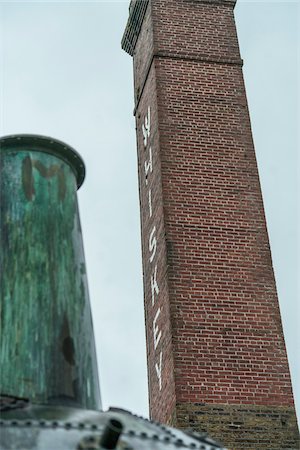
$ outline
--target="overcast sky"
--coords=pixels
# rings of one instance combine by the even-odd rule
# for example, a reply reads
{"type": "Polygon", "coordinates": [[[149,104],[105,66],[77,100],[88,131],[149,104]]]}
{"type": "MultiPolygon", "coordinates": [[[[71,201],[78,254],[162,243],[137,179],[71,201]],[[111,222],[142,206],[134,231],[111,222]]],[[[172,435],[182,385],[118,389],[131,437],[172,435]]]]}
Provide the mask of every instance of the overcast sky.
{"type": "MultiPolygon", "coordinates": [[[[120,406],[145,416],[148,412],[139,213],[133,95],[132,60],[119,46],[127,19],[129,1],[58,1],[0,1],[0,134],[29,133],[44,134],[60,139],[73,146],[84,158],[87,169],[86,181],[79,192],[79,199],[95,331],[103,406],[120,406]]],[[[299,168],[299,135],[296,128],[299,123],[299,75],[300,9],[298,1],[263,1],[256,2],[239,0],[235,12],[242,57],[244,61],[244,73],[265,207],[281,311],[296,400],[300,410],[299,323],[299,280],[297,225],[299,210],[297,203],[297,172],[299,168]]]]}

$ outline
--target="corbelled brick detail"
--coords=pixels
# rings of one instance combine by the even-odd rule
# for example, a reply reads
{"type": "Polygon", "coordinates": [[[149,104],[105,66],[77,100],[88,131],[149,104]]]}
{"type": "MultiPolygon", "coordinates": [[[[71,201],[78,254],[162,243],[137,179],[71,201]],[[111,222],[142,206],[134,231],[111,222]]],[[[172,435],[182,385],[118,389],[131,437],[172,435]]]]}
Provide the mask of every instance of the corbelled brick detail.
{"type": "Polygon", "coordinates": [[[220,0],[150,0],[133,50],[138,157],[142,236],[146,326],[150,408],[151,418],[181,427],[207,431],[232,449],[279,449],[297,448],[298,436],[289,371],[282,329],[251,129],[233,13],[234,1],[220,0]]]}

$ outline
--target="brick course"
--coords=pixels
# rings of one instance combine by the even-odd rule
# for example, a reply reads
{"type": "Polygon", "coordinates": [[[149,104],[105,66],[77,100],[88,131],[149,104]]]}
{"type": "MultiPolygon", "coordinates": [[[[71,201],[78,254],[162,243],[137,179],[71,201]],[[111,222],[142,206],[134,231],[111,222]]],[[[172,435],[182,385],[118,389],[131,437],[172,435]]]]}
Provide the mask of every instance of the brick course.
{"type": "Polygon", "coordinates": [[[133,54],[141,215],[150,412],[151,418],[185,428],[204,429],[232,448],[265,449],[296,448],[298,436],[291,386],[258,174],[233,14],[234,1],[166,0],[151,0],[148,6],[133,54]]]}
{"type": "Polygon", "coordinates": [[[232,450],[241,449],[265,449],[280,450],[297,449],[297,444],[294,439],[297,435],[297,425],[295,421],[293,408],[279,407],[232,405],[222,405],[195,403],[185,404],[178,405],[177,412],[177,426],[197,430],[202,430],[226,443],[227,448],[232,450]]]}

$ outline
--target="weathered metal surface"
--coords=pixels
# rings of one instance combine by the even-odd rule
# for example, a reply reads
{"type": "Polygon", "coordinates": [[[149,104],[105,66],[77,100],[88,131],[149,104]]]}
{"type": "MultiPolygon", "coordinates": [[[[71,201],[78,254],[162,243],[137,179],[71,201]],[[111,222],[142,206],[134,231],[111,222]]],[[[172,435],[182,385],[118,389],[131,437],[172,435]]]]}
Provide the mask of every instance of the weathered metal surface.
{"type": "Polygon", "coordinates": [[[59,141],[37,136],[16,136],[0,139],[0,249],[1,278],[0,283],[1,302],[0,357],[0,393],[29,399],[34,403],[65,405],[69,404],[89,409],[100,409],[100,399],[94,341],[82,241],[77,202],[76,187],[82,183],[84,176],[84,165],[79,156],[69,147],[59,141]]]}
{"type": "Polygon", "coordinates": [[[29,405],[18,410],[5,411],[1,416],[0,425],[0,450],[57,450],[75,450],[92,449],[97,450],[113,448],[121,450],[158,450],[189,449],[208,450],[225,449],[219,444],[204,435],[191,435],[179,430],[152,422],[124,411],[113,408],[107,412],[86,411],[73,408],[29,405]],[[120,433],[116,440],[108,439],[109,428],[116,423],[120,433]]]}

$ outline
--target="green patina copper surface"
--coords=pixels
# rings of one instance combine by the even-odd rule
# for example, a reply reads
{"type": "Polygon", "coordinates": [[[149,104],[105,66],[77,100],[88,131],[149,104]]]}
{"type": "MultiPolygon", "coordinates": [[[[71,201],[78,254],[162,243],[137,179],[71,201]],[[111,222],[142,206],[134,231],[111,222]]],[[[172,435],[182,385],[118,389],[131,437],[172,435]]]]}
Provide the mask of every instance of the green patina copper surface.
{"type": "MultiPolygon", "coordinates": [[[[77,169],[84,166],[80,158],[76,167],[64,150],[62,144],[57,141],[53,153],[49,148],[49,141],[43,138],[31,142],[29,137],[22,139],[0,140],[0,214],[1,238],[0,243],[1,283],[0,375],[0,393],[27,398],[36,403],[71,404],[90,409],[99,409],[100,399],[95,349],[80,224],[78,212],[76,189],[80,176],[77,169]]],[[[69,149],[67,153],[73,157],[74,153],[69,149]]]]}

